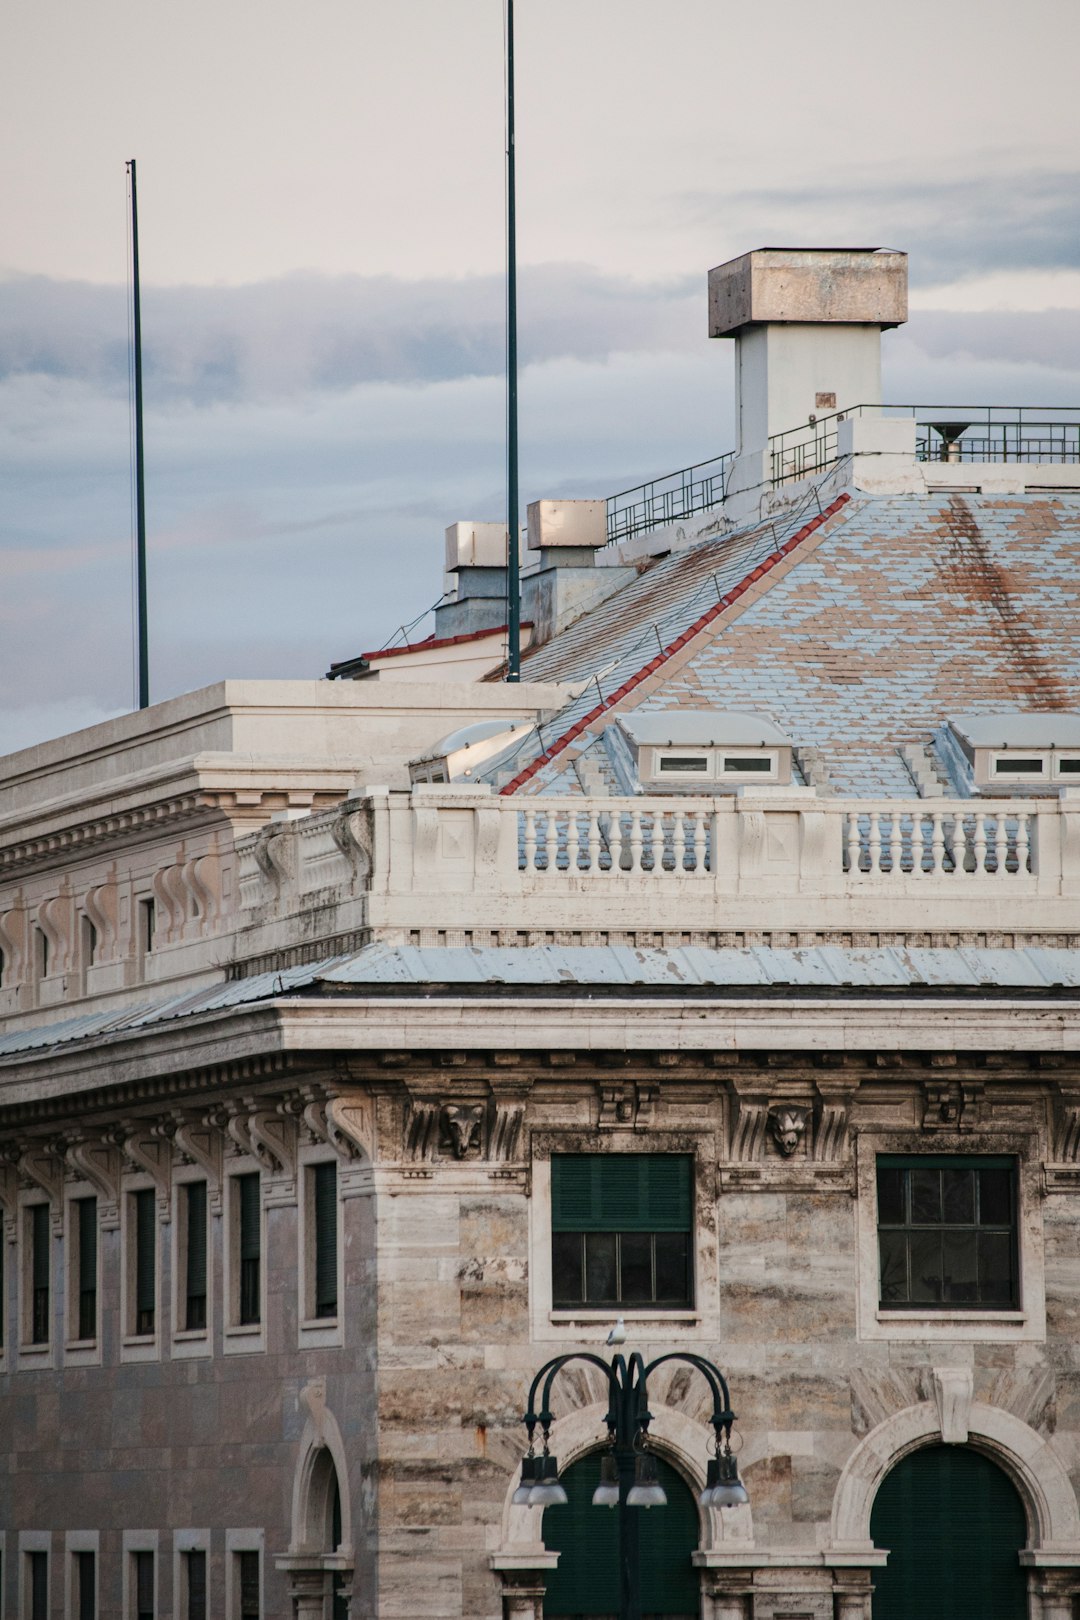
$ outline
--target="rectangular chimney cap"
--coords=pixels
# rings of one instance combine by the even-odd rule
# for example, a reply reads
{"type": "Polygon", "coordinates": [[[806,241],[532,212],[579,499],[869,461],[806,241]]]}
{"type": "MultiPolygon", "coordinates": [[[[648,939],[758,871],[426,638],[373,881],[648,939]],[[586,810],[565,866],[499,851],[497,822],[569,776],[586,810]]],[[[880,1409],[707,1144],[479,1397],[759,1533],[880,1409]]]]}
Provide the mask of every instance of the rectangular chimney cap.
{"type": "Polygon", "coordinates": [[[709,332],[711,337],[732,336],[751,326],[779,323],[872,325],[888,329],[907,320],[907,254],[901,251],[876,248],[772,248],[758,249],[709,271],[709,332]]]}

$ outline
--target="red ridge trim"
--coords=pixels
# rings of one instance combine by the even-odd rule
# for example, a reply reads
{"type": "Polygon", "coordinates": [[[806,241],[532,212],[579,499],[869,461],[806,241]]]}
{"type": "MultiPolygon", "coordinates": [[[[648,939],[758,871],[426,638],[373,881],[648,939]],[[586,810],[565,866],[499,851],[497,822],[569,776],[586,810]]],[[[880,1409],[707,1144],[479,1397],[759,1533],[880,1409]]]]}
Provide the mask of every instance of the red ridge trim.
{"type": "Polygon", "coordinates": [[[684,632],[628,679],[616,690],[571,727],[500,790],[500,796],[509,796],[529,780],[598,718],[613,707],[696,636],[747,590],[750,584],[771,571],[773,567],[848,503],[852,497],[843,492],[827,506],[822,513],[809,521],[720,600],[709,608],[684,632]]]}

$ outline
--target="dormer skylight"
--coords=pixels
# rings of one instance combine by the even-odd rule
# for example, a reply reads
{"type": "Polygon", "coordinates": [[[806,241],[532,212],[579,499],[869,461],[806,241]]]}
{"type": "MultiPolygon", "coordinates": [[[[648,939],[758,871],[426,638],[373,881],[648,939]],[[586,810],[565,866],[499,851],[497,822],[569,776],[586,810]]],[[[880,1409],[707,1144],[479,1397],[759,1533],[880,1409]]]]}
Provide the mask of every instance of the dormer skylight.
{"type": "Polygon", "coordinates": [[[748,712],[680,709],[638,713],[619,718],[618,724],[635,764],[640,785],[675,792],[692,787],[717,788],[745,785],[785,785],[791,782],[791,740],[765,717],[748,712]]]}
{"type": "Polygon", "coordinates": [[[938,750],[965,790],[983,794],[1035,791],[1053,792],[1070,785],[1080,786],[1080,713],[1045,712],[953,717],[937,735],[938,750]]]}
{"type": "Polygon", "coordinates": [[[532,723],[525,721],[508,724],[503,718],[473,723],[457,729],[442,739],[430,749],[409,763],[410,783],[438,783],[468,782],[477,778],[482,770],[494,764],[502,754],[518,747],[534,729],[532,723]]]}

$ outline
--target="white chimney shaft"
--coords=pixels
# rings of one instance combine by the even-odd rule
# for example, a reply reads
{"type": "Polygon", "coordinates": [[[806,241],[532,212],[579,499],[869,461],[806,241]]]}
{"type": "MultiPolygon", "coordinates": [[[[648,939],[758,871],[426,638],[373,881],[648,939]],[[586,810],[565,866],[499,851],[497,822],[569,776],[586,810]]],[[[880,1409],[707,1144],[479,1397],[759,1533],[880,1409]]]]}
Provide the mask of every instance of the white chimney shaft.
{"type": "Polygon", "coordinates": [[[767,453],[772,435],[809,426],[810,421],[862,404],[874,406],[881,403],[880,332],[907,319],[907,254],[873,249],[763,249],[752,252],[712,270],[709,275],[709,336],[736,339],[737,462],[732,481],[733,489],[751,489],[768,478],[767,453]]]}

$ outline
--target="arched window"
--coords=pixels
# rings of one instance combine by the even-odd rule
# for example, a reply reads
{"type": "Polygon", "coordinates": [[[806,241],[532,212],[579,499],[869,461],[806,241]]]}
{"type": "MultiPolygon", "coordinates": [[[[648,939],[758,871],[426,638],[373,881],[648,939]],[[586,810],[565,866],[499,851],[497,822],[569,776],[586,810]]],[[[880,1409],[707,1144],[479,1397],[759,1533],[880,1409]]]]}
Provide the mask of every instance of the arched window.
{"type": "Polygon", "coordinates": [[[890,1550],[886,1567],[874,1573],[873,1620],[1014,1620],[1027,1620],[1027,1582],[1017,1554],[1028,1544],[1026,1517],[1020,1495],[1002,1470],[981,1453],[958,1445],[931,1445],[908,1454],[884,1479],[871,1510],[871,1535],[876,1546],[890,1550]]]}
{"type": "Polygon", "coordinates": [[[621,1527],[637,1538],[637,1564],[644,1620],[696,1620],[700,1613],[700,1578],[690,1559],[699,1546],[699,1513],[692,1493],[675,1469],[658,1457],[658,1476],[668,1498],[666,1508],[594,1508],[591,1499],[599,1479],[601,1452],[587,1454],[562,1473],[561,1480],[568,1496],[568,1504],[545,1509],[543,1524],[544,1546],[561,1554],[557,1568],[548,1575],[544,1609],[545,1620],[614,1620],[619,1612],[620,1556],[633,1557],[632,1548],[620,1545],[621,1527]]]}

